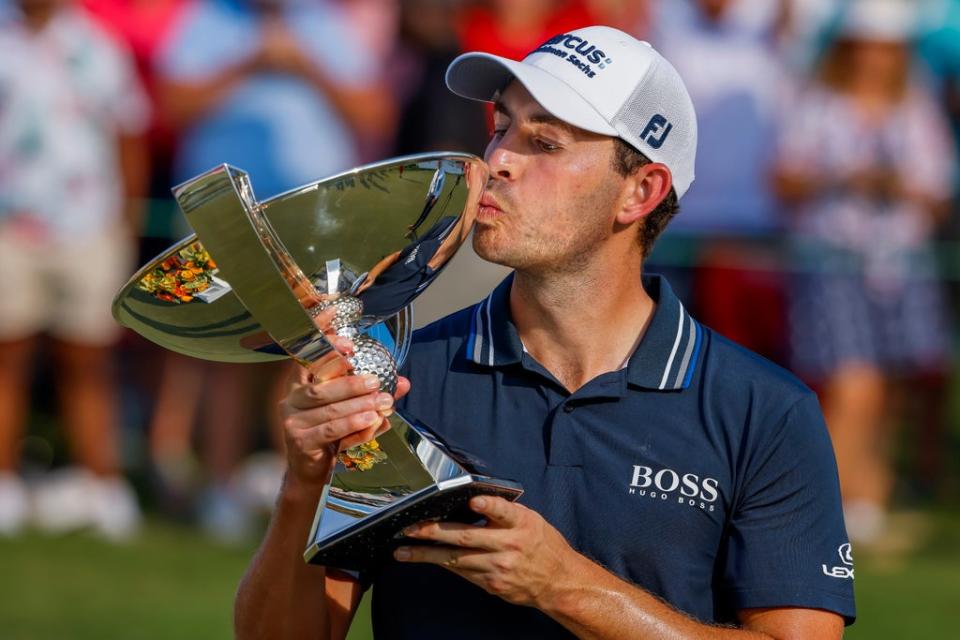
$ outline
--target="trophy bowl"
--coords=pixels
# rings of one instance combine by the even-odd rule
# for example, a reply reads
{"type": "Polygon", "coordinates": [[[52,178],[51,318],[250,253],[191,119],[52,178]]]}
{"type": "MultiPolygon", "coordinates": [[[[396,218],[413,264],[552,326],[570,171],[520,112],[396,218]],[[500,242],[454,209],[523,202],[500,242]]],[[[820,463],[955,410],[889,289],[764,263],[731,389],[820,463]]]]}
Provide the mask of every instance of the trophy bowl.
{"type": "MultiPolygon", "coordinates": [[[[163,347],[193,357],[228,362],[256,362],[292,358],[305,367],[327,358],[347,358],[353,374],[376,373],[384,391],[392,393],[412,335],[411,302],[433,282],[471,232],[488,174],[483,160],[466,153],[432,153],[397,158],[354,169],[258,202],[248,174],[225,164],[174,188],[174,196],[195,233],[177,243],[135,273],[114,299],[113,312],[117,321],[163,347]],[[338,352],[333,335],[351,338],[355,348],[350,354],[338,352]]],[[[304,555],[307,561],[348,570],[367,570],[384,561],[401,540],[401,528],[425,519],[477,520],[465,503],[474,495],[486,494],[515,499],[523,492],[518,483],[489,476],[482,462],[399,411],[389,417],[391,429],[374,440],[340,452],[334,474],[321,499],[304,555]]]]}

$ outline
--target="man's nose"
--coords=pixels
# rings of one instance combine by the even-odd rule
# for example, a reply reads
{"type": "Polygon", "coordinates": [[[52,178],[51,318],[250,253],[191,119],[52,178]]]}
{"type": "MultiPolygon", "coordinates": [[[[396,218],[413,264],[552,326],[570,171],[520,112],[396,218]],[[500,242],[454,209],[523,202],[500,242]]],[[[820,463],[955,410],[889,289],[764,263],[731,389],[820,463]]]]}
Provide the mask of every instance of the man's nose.
{"type": "Polygon", "coordinates": [[[518,176],[520,155],[510,148],[509,133],[497,138],[492,139],[486,150],[485,159],[490,169],[490,178],[512,180],[518,176]]]}

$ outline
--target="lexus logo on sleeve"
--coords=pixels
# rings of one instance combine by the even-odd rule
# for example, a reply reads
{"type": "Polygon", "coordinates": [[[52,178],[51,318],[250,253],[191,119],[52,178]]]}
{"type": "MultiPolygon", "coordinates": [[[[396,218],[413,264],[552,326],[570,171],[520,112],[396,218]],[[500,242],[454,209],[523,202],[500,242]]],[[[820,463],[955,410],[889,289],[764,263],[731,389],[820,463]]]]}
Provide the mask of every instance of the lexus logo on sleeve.
{"type": "Polygon", "coordinates": [[[844,543],[838,549],[838,553],[842,566],[837,566],[829,567],[825,564],[822,565],[822,570],[825,576],[842,579],[853,579],[854,575],[852,551],[852,547],[850,543],[844,543]]]}

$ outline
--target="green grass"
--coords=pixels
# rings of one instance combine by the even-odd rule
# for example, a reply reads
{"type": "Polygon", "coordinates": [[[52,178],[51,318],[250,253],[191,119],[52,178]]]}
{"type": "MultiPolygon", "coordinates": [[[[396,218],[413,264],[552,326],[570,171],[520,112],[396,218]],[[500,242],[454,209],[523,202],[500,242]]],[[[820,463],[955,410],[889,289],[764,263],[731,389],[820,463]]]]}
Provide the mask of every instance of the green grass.
{"type": "Polygon", "coordinates": [[[858,621],[845,636],[850,640],[895,639],[919,638],[942,639],[960,637],[960,513],[954,511],[919,514],[901,514],[895,521],[898,531],[885,546],[869,551],[859,552],[854,550],[857,569],[855,584],[858,610],[858,621]]]}
{"type": "Polygon", "coordinates": [[[251,551],[227,549],[203,541],[194,532],[154,523],[134,545],[114,546],[82,534],[61,537],[29,536],[0,544],[0,634],[4,639],[89,638],[115,639],[230,638],[231,597],[251,551]]]}
{"type": "MultiPolygon", "coordinates": [[[[214,639],[231,637],[230,617],[233,592],[253,549],[229,549],[207,542],[192,531],[153,521],[138,542],[125,546],[112,546],[85,535],[49,537],[32,534],[13,541],[0,541],[0,636],[5,640],[85,639],[214,639]]],[[[857,553],[858,623],[847,633],[847,639],[957,638],[960,620],[960,515],[943,512],[904,517],[900,540],[872,553],[857,553]]],[[[366,607],[359,613],[350,640],[370,638],[366,607]]]]}

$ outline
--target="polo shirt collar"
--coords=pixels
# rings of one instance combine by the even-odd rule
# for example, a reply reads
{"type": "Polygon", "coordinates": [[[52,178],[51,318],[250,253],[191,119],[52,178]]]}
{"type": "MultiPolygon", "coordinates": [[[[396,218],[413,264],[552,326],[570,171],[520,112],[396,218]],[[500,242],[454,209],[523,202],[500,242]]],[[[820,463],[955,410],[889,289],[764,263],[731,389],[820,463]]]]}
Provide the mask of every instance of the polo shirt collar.
{"type": "Polygon", "coordinates": [[[509,304],[510,292],[514,277],[513,272],[499,284],[486,298],[475,306],[471,320],[470,334],[467,341],[467,357],[477,364],[485,366],[505,366],[521,362],[523,351],[522,343],[512,319],[509,304]]]}
{"type": "MultiPolygon", "coordinates": [[[[662,391],[684,389],[689,386],[698,358],[702,341],[703,328],[689,315],[664,278],[657,274],[643,275],[644,288],[657,304],[645,334],[627,364],[627,383],[643,388],[662,391]]],[[[513,278],[512,273],[484,299],[474,307],[466,349],[467,358],[480,366],[499,367],[520,363],[523,355],[523,346],[510,314],[509,299],[513,278]]]]}
{"type": "Polygon", "coordinates": [[[639,345],[630,358],[627,366],[629,383],[643,388],[657,390],[674,390],[687,388],[690,384],[700,351],[703,329],[689,314],[674,293],[666,279],[658,275],[643,275],[643,286],[656,303],[653,316],[639,345]]]}

